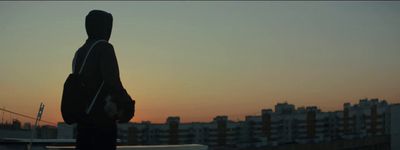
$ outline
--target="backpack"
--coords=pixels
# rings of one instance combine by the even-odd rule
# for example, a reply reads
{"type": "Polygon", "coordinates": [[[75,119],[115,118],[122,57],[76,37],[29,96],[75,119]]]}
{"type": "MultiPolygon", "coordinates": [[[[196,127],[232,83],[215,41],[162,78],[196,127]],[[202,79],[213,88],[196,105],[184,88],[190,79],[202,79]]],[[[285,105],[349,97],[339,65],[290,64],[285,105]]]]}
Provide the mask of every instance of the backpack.
{"type": "MultiPolygon", "coordinates": [[[[117,123],[127,123],[134,117],[135,109],[135,100],[133,100],[127,92],[126,89],[121,89],[123,90],[116,95],[110,95],[112,94],[107,95],[110,96],[110,99],[107,99],[106,97],[105,101],[110,101],[111,99],[115,99],[117,100],[113,100],[118,102],[118,104],[116,104],[117,108],[117,113],[111,116],[107,116],[113,118],[119,122],[117,123]]],[[[94,98],[90,105],[86,110],[86,114],[84,115],[89,115],[96,101],[96,98],[94,98]]],[[[100,90],[104,84],[104,80],[100,86],[100,90]]],[[[99,91],[98,91],[95,97],[99,94],[99,91]]]]}
{"type": "MultiPolygon", "coordinates": [[[[97,41],[91,46],[86,55],[82,65],[78,73],[76,73],[72,72],[67,78],[64,84],[61,103],[61,111],[64,122],[68,124],[71,124],[85,121],[84,117],[86,113],[85,111],[88,104],[86,103],[87,99],[90,99],[90,97],[81,75],[87,59],[91,51],[96,44],[100,42],[108,42],[104,40],[100,40],[98,41],[97,41]]],[[[97,97],[102,86],[98,89],[98,90],[93,100],[94,101],[97,97]]],[[[74,67],[75,65],[76,57],[74,61],[74,67]]]]}
{"type": "Polygon", "coordinates": [[[118,112],[117,119],[119,123],[127,123],[133,118],[135,111],[135,100],[132,99],[125,89],[124,89],[120,97],[121,100],[120,101],[121,103],[119,109],[118,107],[118,112]]]}

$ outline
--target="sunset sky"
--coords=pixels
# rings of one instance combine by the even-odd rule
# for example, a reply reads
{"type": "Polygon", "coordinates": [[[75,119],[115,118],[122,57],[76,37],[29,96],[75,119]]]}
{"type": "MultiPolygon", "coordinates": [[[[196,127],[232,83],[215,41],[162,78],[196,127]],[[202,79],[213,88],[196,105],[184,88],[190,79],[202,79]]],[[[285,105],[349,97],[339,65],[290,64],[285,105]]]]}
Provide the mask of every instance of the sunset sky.
{"type": "MultiPolygon", "coordinates": [[[[114,20],[113,30],[110,42],[114,45],[120,68],[121,79],[126,89],[136,100],[136,115],[133,121],[149,120],[153,122],[164,122],[168,116],[180,116],[182,122],[201,121],[210,121],[215,115],[228,115],[231,120],[243,120],[245,115],[259,115],[262,108],[273,108],[276,103],[285,101],[299,106],[315,105],[326,111],[342,109],[343,102],[357,103],[360,98],[378,98],[385,99],[390,103],[400,103],[400,2],[260,2],[227,2],[140,2],[47,2],[0,2],[0,107],[34,116],[41,101],[46,105],[43,119],[55,122],[61,121],[60,104],[63,84],[71,69],[72,58],[76,50],[83,44],[87,37],[84,26],[84,18],[91,9],[100,9],[112,13],[114,20]]],[[[10,115],[4,115],[5,119],[9,119],[10,115]]]]}

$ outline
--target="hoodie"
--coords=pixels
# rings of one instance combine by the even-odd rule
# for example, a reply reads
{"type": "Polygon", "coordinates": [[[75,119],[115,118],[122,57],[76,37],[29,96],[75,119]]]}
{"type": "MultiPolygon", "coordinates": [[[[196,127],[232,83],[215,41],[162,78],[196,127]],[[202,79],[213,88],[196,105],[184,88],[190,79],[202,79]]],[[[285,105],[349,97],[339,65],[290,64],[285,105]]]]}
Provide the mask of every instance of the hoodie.
{"type": "MultiPolygon", "coordinates": [[[[105,101],[104,99],[106,95],[116,96],[120,94],[124,89],[120,80],[118,64],[113,45],[107,42],[100,42],[94,46],[87,58],[86,62],[81,75],[88,90],[89,97],[94,97],[102,82],[104,81],[104,84],[89,115],[87,117],[85,125],[96,126],[111,126],[115,125],[115,118],[108,118],[104,110],[105,101]]],[[[86,16],[85,25],[88,38],[84,44],[76,51],[74,58],[75,62],[75,66],[73,66],[73,72],[78,73],[89,49],[93,43],[99,40],[104,40],[108,41],[111,35],[113,18],[111,14],[100,10],[93,10],[86,16]]],[[[91,103],[92,99],[82,102],[88,105],[91,103]]],[[[117,99],[113,99],[117,106],[121,103],[117,99]]]]}

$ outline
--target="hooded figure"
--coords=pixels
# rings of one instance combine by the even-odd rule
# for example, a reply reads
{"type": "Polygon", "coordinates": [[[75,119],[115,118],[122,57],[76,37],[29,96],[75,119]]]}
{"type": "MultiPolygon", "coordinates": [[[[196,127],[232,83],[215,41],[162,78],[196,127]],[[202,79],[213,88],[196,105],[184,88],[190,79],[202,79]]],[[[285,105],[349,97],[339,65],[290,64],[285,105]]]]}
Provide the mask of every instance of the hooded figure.
{"type": "Polygon", "coordinates": [[[100,10],[92,10],[86,17],[85,25],[87,34],[89,39],[101,39],[106,40],[108,41],[111,35],[113,18],[111,14],[100,10]]]}
{"type": "MultiPolygon", "coordinates": [[[[108,41],[111,35],[113,18],[111,14],[107,12],[99,10],[92,10],[86,17],[85,25],[88,38],[84,44],[76,51],[73,62],[73,72],[77,73],[81,68],[84,60],[87,54],[86,62],[81,73],[83,81],[88,90],[89,97],[94,97],[99,90],[99,93],[91,110],[86,116],[82,116],[82,121],[77,123],[77,149],[116,149],[116,139],[117,135],[116,120],[114,117],[110,116],[108,110],[115,111],[120,103],[114,98],[110,106],[105,100],[106,95],[117,95],[124,89],[120,80],[118,64],[113,46],[108,41]],[[93,47],[89,54],[88,53],[91,46],[93,47]],[[100,40],[103,41],[93,44],[100,40]],[[101,88],[101,85],[104,81],[104,84],[101,88]],[[106,106],[109,109],[105,109],[106,106]]],[[[89,106],[93,99],[88,99],[86,102],[81,102],[88,106],[89,106]]]]}

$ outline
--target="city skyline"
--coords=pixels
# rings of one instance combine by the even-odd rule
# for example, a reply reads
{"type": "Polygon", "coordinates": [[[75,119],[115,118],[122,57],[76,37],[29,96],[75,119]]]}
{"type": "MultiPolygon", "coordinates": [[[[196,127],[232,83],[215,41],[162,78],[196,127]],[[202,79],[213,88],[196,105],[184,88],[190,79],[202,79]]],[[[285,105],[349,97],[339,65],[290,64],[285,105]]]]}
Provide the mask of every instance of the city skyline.
{"type": "MultiPolygon", "coordinates": [[[[162,123],[153,123],[148,121],[118,124],[117,130],[118,146],[123,146],[123,149],[141,147],[147,149],[165,147],[172,145],[182,147],[186,146],[193,147],[201,147],[212,150],[228,149],[233,150],[260,150],[279,149],[286,150],[297,149],[301,150],[314,149],[334,150],[351,149],[396,150],[400,147],[398,143],[400,103],[392,104],[388,104],[385,100],[379,99],[360,99],[358,103],[352,104],[344,102],[342,110],[333,112],[325,112],[314,106],[300,107],[296,107],[292,104],[284,102],[275,105],[274,110],[270,109],[263,109],[256,115],[246,116],[245,120],[233,121],[226,116],[215,116],[212,121],[204,122],[182,122],[180,116],[170,116],[162,123]]],[[[20,121],[15,121],[11,124],[0,124],[0,142],[6,144],[0,145],[4,149],[15,149],[18,147],[23,147],[29,137],[33,137],[35,142],[35,147],[44,149],[50,143],[56,145],[60,144],[73,147],[77,136],[77,125],[69,125],[65,123],[58,123],[56,127],[52,126],[43,126],[36,128],[34,133],[30,126],[26,124],[22,125],[20,121]]]]}
{"type": "MultiPolygon", "coordinates": [[[[354,103],[347,102],[343,103],[341,108],[334,110],[324,110],[319,107],[319,106],[312,105],[308,105],[296,106],[295,104],[289,103],[286,101],[279,102],[274,105],[273,107],[269,108],[261,108],[258,112],[248,113],[243,113],[241,114],[242,118],[236,117],[231,117],[236,115],[218,114],[220,115],[212,116],[209,120],[195,121],[185,121],[183,120],[182,123],[205,123],[212,122],[216,117],[221,116],[225,116],[229,118],[229,121],[239,122],[243,121],[248,117],[261,115],[263,110],[269,110],[273,112],[278,112],[282,110],[277,110],[277,106],[292,106],[295,112],[296,111],[302,111],[310,108],[315,109],[322,112],[339,112],[343,111],[346,106],[346,105],[351,106],[353,107],[358,106],[362,103],[375,101],[380,103],[384,103],[388,105],[400,105],[400,103],[388,103],[388,101],[384,99],[374,98],[363,98],[358,100],[358,102],[354,103]]],[[[1,114],[2,112],[2,117],[1,124],[5,124],[12,125],[14,121],[16,121],[22,124],[26,124],[27,123],[31,124],[33,127],[32,120],[35,120],[36,116],[31,116],[24,114],[18,114],[18,112],[13,111],[5,109],[0,109],[1,114]],[[7,119],[7,118],[3,120],[4,116],[4,112],[9,114],[13,113],[14,117],[7,119]],[[31,121],[28,121],[22,122],[22,120],[30,120],[25,118],[30,117],[31,121]],[[25,119],[20,119],[20,118],[24,118],[25,119]]],[[[139,123],[148,122],[157,124],[164,123],[171,117],[177,117],[182,119],[185,119],[178,116],[167,116],[163,121],[159,121],[153,122],[151,120],[131,121],[133,123],[139,123]]],[[[64,123],[63,121],[59,122],[51,122],[44,119],[38,122],[40,123],[37,125],[41,126],[45,126],[49,125],[51,126],[55,126],[60,123],[64,123]]]]}
{"type": "Polygon", "coordinates": [[[271,108],[278,102],[286,101],[297,106],[315,105],[326,111],[341,109],[344,102],[354,103],[363,98],[376,98],[385,99],[390,103],[400,103],[399,43],[400,35],[400,2],[0,2],[0,69],[3,73],[0,77],[0,107],[35,116],[41,101],[46,105],[43,119],[55,122],[62,121],[60,110],[62,86],[71,69],[72,58],[76,50],[86,39],[84,24],[84,17],[91,9],[100,9],[112,12],[114,19],[114,26],[110,41],[114,45],[120,69],[121,79],[126,89],[136,100],[136,115],[132,121],[149,120],[153,122],[163,122],[169,116],[181,116],[184,122],[201,121],[208,121],[214,116],[223,114],[241,119],[264,108],[271,108]]]}

